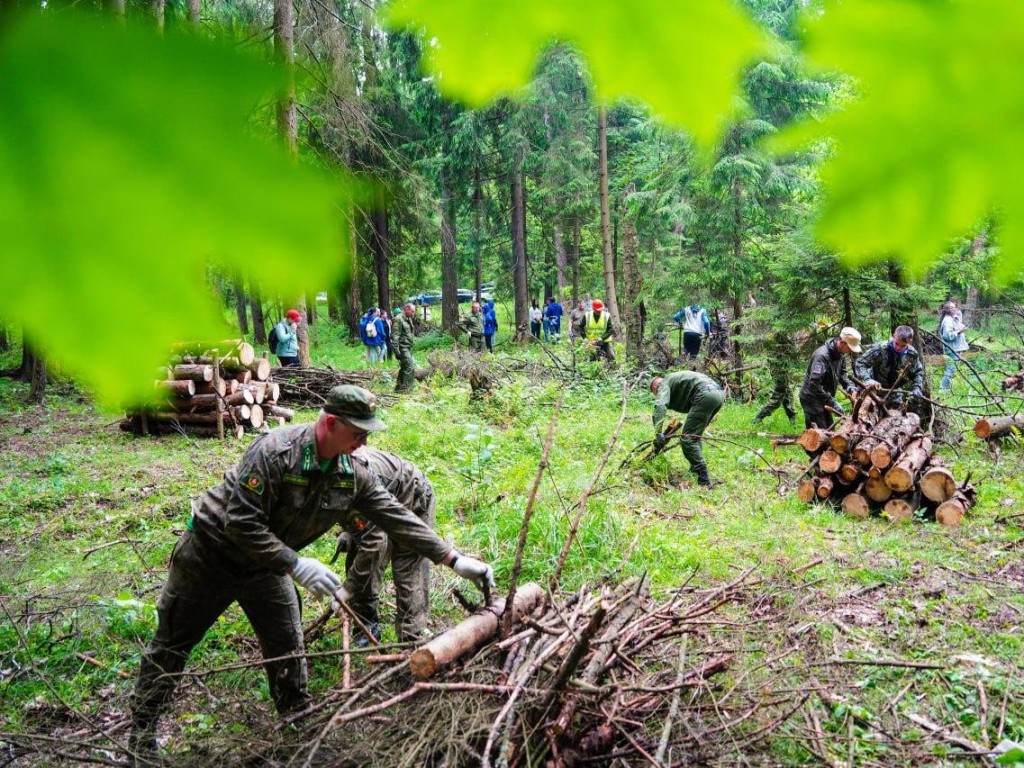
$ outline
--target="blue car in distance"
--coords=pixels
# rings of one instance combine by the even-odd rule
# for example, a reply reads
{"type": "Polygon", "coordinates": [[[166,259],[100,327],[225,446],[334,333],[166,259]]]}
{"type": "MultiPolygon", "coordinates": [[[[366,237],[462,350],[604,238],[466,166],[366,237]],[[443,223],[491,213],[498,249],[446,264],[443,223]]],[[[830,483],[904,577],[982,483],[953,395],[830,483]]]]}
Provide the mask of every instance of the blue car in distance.
{"type": "MultiPolygon", "coordinates": [[[[421,306],[432,306],[441,304],[443,294],[440,292],[423,292],[423,293],[409,297],[406,302],[421,306]]],[[[469,303],[474,300],[474,291],[460,287],[457,292],[457,300],[459,304],[469,303]]],[[[485,302],[490,299],[490,294],[486,291],[482,291],[482,298],[485,302]]]]}

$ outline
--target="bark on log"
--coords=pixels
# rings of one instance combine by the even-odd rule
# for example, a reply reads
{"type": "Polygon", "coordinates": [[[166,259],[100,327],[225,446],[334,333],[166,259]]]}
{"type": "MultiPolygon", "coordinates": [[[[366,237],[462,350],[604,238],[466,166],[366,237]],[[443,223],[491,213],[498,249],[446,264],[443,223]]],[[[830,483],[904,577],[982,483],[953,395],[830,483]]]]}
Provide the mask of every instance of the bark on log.
{"type": "Polygon", "coordinates": [[[234,378],[241,384],[247,384],[251,382],[253,376],[252,371],[247,369],[242,371],[235,374],[234,378]]]}
{"type": "MultiPolygon", "coordinates": [[[[217,426],[196,425],[175,423],[170,421],[154,420],[147,420],[147,426],[148,432],[155,435],[178,434],[183,429],[188,436],[210,437],[219,437],[217,426]]],[[[142,434],[141,424],[136,417],[123,419],[119,424],[121,431],[130,432],[137,434],[142,434]]],[[[245,431],[243,426],[227,424],[225,428],[225,434],[240,438],[244,436],[245,431]]]]}
{"type": "Polygon", "coordinates": [[[255,404],[261,404],[266,400],[267,385],[263,382],[252,382],[254,383],[239,386],[240,390],[244,390],[249,392],[253,395],[255,404]]]}
{"type": "Polygon", "coordinates": [[[1012,416],[979,419],[976,423],[974,429],[975,434],[979,439],[990,440],[1010,435],[1014,428],[1018,430],[1024,430],[1024,413],[1012,416]]]}
{"type": "Polygon", "coordinates": [[[827,474],[832,474],[837,472],[842,466],[842,457],[831,448],[824,451],[820,456],[818,466],[820,472],[827,474]]]}
{"type": "Polygon", "coordinates": [[[859,519],[865,519],[871,514],[871,506],[868,498],[863,494],[863,486],[848,494],[844,497],[841,507],[843,512],[859,519]]]}
{"type": "Polygon", "coordinates": [[[291,409],[281,407],[274,405],[264,404],[263,409],[265,414],[274,417],[279,417],[288,422],[292,421],[294,417],[294,411],[291,409]]]}
{"type": "Polygon", "coordinates": [[[920,507],[920,493],[913,493],[903,497],[893,498],[886,502],[883,509],[889,519],[894,523],[900,523],[909,521],[913,519],[914,512],[920,507]]]}
{"type": "Polygon", "coordinates": [[[931,437],[923,436],[908,444],[899,460],[888,471],[885,475],[885,481],[896,493],[906,493],[914,487],[918,474],[930,457],[932,449],[931,437]]]}
{"type": "Polygon", "coordinates": [[[156,380],[154,385],[158,388],[177,397],[190,397],[196,394],[196,385],[194,380],[156,380]]]}
{"type": "Polygon", "coordinates": [[[886,434],[875,432],[881,439],[871,452],[871,464],[880,469],[885,469],[890,466],[899,454],[914,438],[920,431],[920,417],[913,413],[907,413],[886,434]]]}
{"type": "Polygon", "coordinates": [[[175,379],[189,379],[195,382],[210,382],[213,380],[214,370],[212,365],[194,364],[181,364],[173,366],[173,374],[175,379]]]}
{"type": "MultiPolygon", "coordinates": [[[[419,680],[427,680],[440,668],[447,665],[468,653],[484,642],[497,636],[499,628],[499,618],[504,609],[504,598],[498,598],[493,605],[474,614],[414,651],[410,658],[410,671],[419,680]]],[[[530,613],[544,601],[545,595],[544,589],[538,583],[527,583],[519,587],[514,603],[514,617],[520,618],[530,613]]]]}
{"type": "Polygon", "coordinates": [[[957,490],[951,498],[941,503],[936,510],[936,520],[943,525],[952,526],[959,526],[967,512],[974,505],[976,493],[973,487],[968,486],[957,490]]]}
{"type": "Polygon", "coordinates": [[[817,478],[808,478],[800,482],[797,491],[797,498],[804,503],[810,503],[815,498],[817,489],[817,478]]]}
{"type": "Polygon", "coordinates": [[[815,454],[820,450],[828,443],[830,436],[827,431],[817,428],[809,428],[802,433],[796,440],[797,444],[804,448],[810,454],[815,454]]]}
{"type": "Polygon", "coordinates": [[[893,413],[877,423],[872,430],[872,434],[864,436],[851,451],[851,455],[855,462],[866,468],[871,466],[871,452],[881,441],[880,436],[888,434],[890,430],[895,429],[897,424],[902,423],[902,414],[893,413]]]}
{"type": "Polygon", "coordinates": [[[941,503],[953,497],[957,490],[957,484],[951,472],[945,467],[932,466],[922,475],[919,484],[922,494],[929,500],[941,503]]]}
{"type": "Polygon", "coordinates": [[[1024,370],[1003,380],[1002,385],[1002,389],[1007,390],[1015,390],[1024,388],[1024,370]]]}
{"type": "Polygon", "coordinates": [[[264,381],[268,380],[270,376],[271,368],[268,358],[259,358],[248,366],[249,370],[253,373],[255,379],[259,381],[264,381]]]}
{"type": "Polygon", "coordinates": [[[892,488],[885,481],[880,472],[877,468],[872,468],[869,472],[864,484],[864,492],[867,497],[873,501],[878,502],[886,502],[892,495],[892,488]]]}
{"type": "Polygon", "coordinates": [[[230,409],[230,413],[237,423],[244,424],[248,423],[251,415],[251,406],[247,404],[233,407],[230,409]]]}
{"type": "Polygon", "coordinates": [[[255,401],[255,397],[252,392],[242,389],[226,397],[225,401],[227,405],[252,405],[255,401]]]}
{"type": "Polygon", "coordinates": [[[188,412],[215,411],[218,407],[219,403],[223,402],[219,395],[215,394],[203,394],[185,398],[177,399],[170,401],[168,405],[173,411],[188,412]]]}
{"type": "Polygon", "coordinates": [[[177,422],[184,425],[211,425],[216,426],[217,422],[217,413],[189,413],[166,411],[146,413],[147,420],[151,423],[160,421],[173,422],[177,422]]]}
{"type": "Polygon", "coordinates": [[[865,434],[870,432],[879,419],[880,415],[873,399],[869,397],[855,407],[856,421],[852,417],[844,421],[842,425],[830,438],[830,448],[842,456],[847,456],[853,448],[865,434]]]}
{"type": "Polygon", "coordinates": [[[224,397],[227,393],[227,387],[224,379],[220,379],[215,382],[208,382],[195,385],[195,395],[208,394],[216,394],[224,397]]]}

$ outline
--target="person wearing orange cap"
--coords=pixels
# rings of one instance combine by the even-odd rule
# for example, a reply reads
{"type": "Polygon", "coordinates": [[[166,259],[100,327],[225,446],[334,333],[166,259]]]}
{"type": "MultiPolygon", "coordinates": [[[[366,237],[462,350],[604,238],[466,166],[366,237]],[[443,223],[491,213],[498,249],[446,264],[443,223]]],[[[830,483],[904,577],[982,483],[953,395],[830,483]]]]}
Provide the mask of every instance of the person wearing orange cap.
{"type": "Polygon", "coordinates": [[[614,352],[611,342],[615,330],[601,300],[594,299],[592,303],[592,310],[586,313],[576,328],[576,334],[583,339],[590,339],[592,348],[591,359],[596,360],[603,357],[609,362],[614,362],[615,358],[614,352]]]}

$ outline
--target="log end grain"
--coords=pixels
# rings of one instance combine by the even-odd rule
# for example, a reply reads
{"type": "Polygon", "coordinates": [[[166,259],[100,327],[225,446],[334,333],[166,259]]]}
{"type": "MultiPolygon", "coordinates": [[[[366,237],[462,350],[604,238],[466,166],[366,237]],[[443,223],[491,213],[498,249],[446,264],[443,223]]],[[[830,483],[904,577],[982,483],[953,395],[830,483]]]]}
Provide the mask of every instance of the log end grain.
{"type": "Polygon", "coordinates": [[[936,510],[936,519],[940,524],[953,527],[960,525],[966,513],[966,506],[957,499],[950,499],[940,504],[936,510]]]}
{"type": "Polygon", "coordinates": [[[953,497],[957,489],[957,484],[951,472],[944,467],[933,467],[924,472],[919,484],[922,494],[928,499],[935,502],[943,502],[953,497]]]}
{"type": "Polygon", "coordinates": [[[832,474],[838,471],[842,465],[842,457],[830,448],[822,453],[819,459],[819,468],[823,473],[832,474]]]}
{"type": "Polygon", "coordinates": [[[889,520],[894,523],[902,523],[907,522],[913,519],[915,508],[911,503],[904,499],[891,499],[884,506],[884,511],[889,520]]]}
{"type": "Polygon", "coordinates": [[[430,679],[436,671],[438,666],[437,661],[432,651],[427,648],[420,648],[413,652],[409,660],[410,671],[416,679],[422,681],[430,679]]]}
{"type": "Polygon", "coordinates": [[[799,485],[797,491],[797,498],[804,503],[808,503],[812,502],[816,494],[816,485],[815,480],[813,478],[803,480],[799,485]]]}
{"type": "Polygon", "coordinates": [[[843,499],[842,506],[842,511],[847,514],[859,519],[866,519],[870,514],[871,509],[868,500],[864,495],[855,492],[849,494],[843,499]]]}

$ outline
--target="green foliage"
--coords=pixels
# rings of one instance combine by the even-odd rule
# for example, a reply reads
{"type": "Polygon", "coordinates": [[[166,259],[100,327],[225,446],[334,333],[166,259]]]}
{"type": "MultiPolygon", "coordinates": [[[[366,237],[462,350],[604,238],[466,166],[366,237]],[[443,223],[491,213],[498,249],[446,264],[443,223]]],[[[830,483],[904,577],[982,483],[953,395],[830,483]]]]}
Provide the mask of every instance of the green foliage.
{"type": "Polygon", "coordinates": [[[853,76],[859,97],[820,124],[809,123],[791,132],[778,146],[791,147],[813,139],[834,138],[835,148],[822,173],[827,195],[817,232],[821,239],[857,262],[899,254],[908,268],[919,276],[954,237],[972,231],[995,209],[1004,220],[1004,257],[997,262],[997,275],[1005,280],[1021,268],[1019,254],[1024,252],[1024,194],[1017,183],[1022,174],[1019,148],[1021,92],[1016,56],[1023,42],[1024,6],[1014,0],[983,0],[973,3],[909,0],[870,0],[854,3],[832,2],[807,22],[805,51],[812,63],[853,76]]]}
{"type": "Polygon", "coordinates": [[[681,3],[658,0],[628,3],[573,0],[558,3],[528,2],[481,3],[470,0],[400,0],[387,13],[391,24],[421,26],[438,41],[427,50],[427,68],[439,77],[442,91],[477,106],[497,96],[516,92],[529,82],[541,50],[553,40],[571,43],[584,55],[592,74],[598,98],[608,103],[624,97],[645,100],[666,120],[689,129],[707,147],[721,132],[724,118],[733,111],[741,67],[770,47],[766,36],[732,4],[723,0],[704,0],[681,3]],[[700,94],[700,98],[681,98],[680,94],[700,94]]]}
{"type": "Polygon", "coordinates": [[[104,24],[84,14],[64,13],[54,18],[28,14],[4,27],[0,57],[0,225],[6,242],[0,277],[12,289],[3,307],[4,320],[21,323],[37,348],[95,390],[108,403],[151,393],[153,373],[173,341],[185,338],[223,338],[226,331],[204,280],[211,258],[229,268],[272,277],[276,289],[288,293],[334,281],[341,275],[339,205],[343,202],[344,184],[290,162],[284,152],[246,133],[251,110],[277,84],[276,76],[265,64],[192,36],[158,38],[143,29],[104,24]],[[302,257],[302,270],[293,269],[296,256],[302,257]]]}

